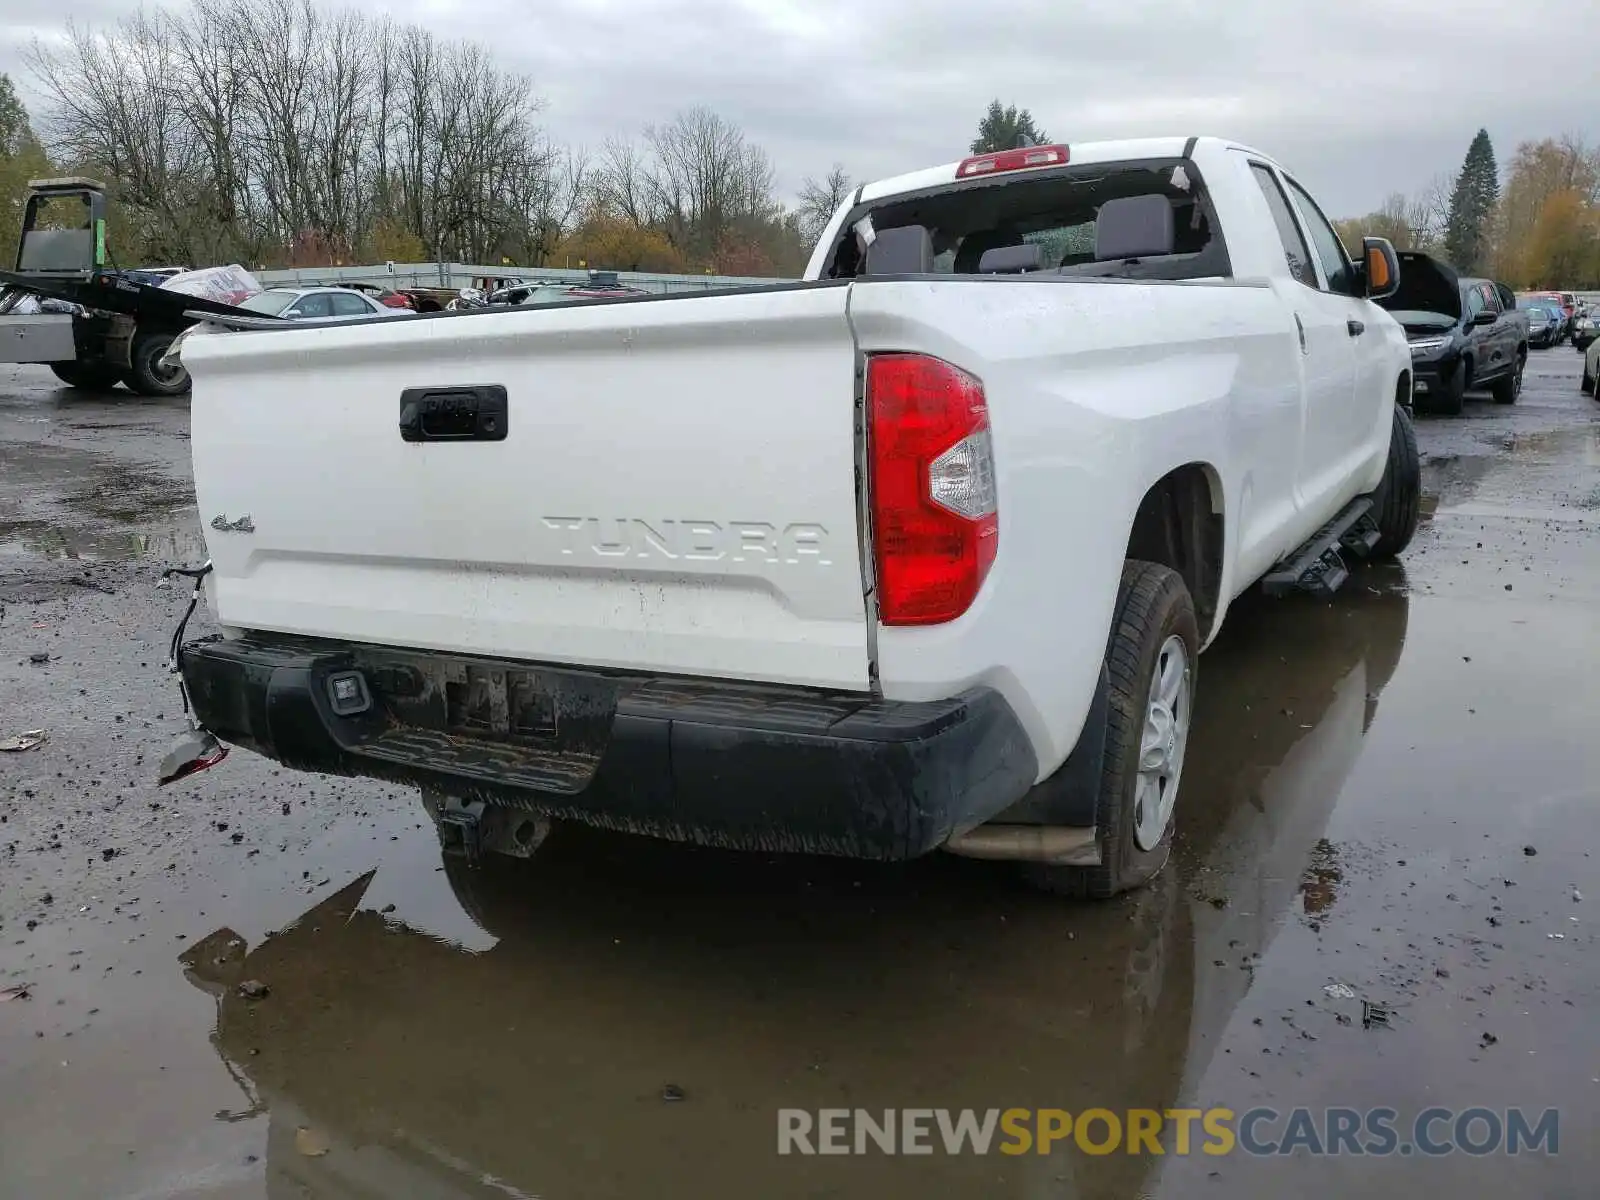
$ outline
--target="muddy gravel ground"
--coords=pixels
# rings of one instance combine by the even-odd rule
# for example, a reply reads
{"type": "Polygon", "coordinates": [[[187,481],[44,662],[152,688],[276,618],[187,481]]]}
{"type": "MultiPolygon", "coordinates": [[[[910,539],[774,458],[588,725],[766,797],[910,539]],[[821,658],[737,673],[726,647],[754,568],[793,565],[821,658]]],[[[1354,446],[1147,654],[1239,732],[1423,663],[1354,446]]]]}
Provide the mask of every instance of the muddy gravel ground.
{"type": "MultiPolygon", "coordinates": [[[[1423,529],[1401,568],[1360,570],[1336,601],[1242,602],[1204,662],[1173,866],[1150,890],[1104,905],[1073,905],[1031,893],[1002,868],[938,857],[899,867],[721,854],[561,829],[530,862],[470,874],[444,864],[412,791],[282,771],[243,751],[196,779],[158,790],[154,768],[180,723],[179,696],[162,664],[184,593],[154,587],[161,567],[203,557],[188,472],[187,404],[77,394],[35,368],[0,368],[0,740],[42,728],[42,745],[0,753],[0,1197],[1250,1196],[1594,1196],[1600,1168],[1600,736],[1600,406],[1578,393],[1578,356],[1567,348],[1536,352],[1517,407],[1474,400],[1464,418],[1419,420],[1428,492],[1423,529]],[[1068,1138],[1046,1154],[779,1156],[779,1108],[1256,1108],[1395,1108],[1401,1126],[1427,1107],[1559,1110],[1559,1153],[1342,1154],[1092,1155],[1068,1138]]],[[[1256,1147],[1285,1138],[1282,1122],[1256,1129],[1256,1147]]]]}

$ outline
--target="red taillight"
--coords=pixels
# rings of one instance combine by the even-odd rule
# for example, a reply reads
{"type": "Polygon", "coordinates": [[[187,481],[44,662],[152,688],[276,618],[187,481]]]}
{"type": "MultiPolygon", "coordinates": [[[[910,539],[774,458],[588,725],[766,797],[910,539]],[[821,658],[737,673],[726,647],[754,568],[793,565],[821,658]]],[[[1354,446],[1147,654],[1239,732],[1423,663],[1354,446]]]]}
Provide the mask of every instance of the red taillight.
{"type": "Polygon", "coordinates": [[[869,416],[872,524],[879,617],[885,625],[928,625],[954,620],[970,607],[995,558],[998,538],[997,502],[987,407],[981,382],[947,362],[923,355],[892,353],[868,357],[866,399],[869,416]]]}
{"type": "Polygon", "coordinates": [[[957,170],[957,179],[1039,167],[1065,165],[1069,160],[1069,147],[1059,144],[1019,148],[967,158],[960,163],[957,170]]]}

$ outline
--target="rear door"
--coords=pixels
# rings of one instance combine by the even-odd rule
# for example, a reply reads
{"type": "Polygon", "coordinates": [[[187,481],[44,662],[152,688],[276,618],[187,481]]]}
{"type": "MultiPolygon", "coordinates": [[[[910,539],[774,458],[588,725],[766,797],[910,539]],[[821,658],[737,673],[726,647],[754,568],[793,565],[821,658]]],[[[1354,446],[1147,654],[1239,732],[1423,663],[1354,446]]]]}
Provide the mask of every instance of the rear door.
{"type": "Polygon", "coordinates": [[[1394,396],[1393,367],[1371,304],[1357,289],[1355,270],[1334,227],[1307,191],[1286,173],[1282,176],[1317,260],[1318,286],[1336,320],[1340,317],[1353,354],[1353,392],[1340,403],[1308,413],[1308,440],[1332,461],[1340,483],[1364,473],[1364,467],[1381,446],[1386,447],[1392,420],[1390,411],[1394,396]]]}
{"type": "Polygon", "coordinates": [[[183,356],[194,378],[192,440],[197,496],[215,570],[215,597],[222,624],[354,641],[658,673],[737,678],[865,690],[869,683],[867,626],[857,520],[855,344],[846,318],[848,284],[630,302],[491,309],[459,315],[285,327],[188,339],[183,356]]]}
{"type": "Polygon", "coordinates": [[[1304,403],[1296,482],[1298,508],[1319,515],[1351,472],[1347,462],[1351,452],[1350,411],[1356,384],[1356,354],[1348,298],[1331,294],[1324,287],[1311,246],[1296,217],[1282,181],[1268,164],[1251,160],[1250,171],[1267,202],[1288,263],[1290,279],[1276,278],[1275,286],[1294,315],[1302,353],[1304,403]]]}

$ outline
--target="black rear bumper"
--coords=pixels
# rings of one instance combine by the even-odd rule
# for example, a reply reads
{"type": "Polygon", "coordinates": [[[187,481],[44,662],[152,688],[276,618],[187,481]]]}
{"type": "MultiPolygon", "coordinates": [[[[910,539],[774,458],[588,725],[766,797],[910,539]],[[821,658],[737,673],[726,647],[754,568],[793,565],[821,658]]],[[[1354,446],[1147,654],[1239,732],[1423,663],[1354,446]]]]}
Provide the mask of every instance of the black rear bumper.
{"type": "Polygon", "coordinates": [[[983,687],[940,702],[912,703],[810,689],[625,675],[264,635],[190,642],[180,652],[182,674],[198,720],[220,738],[297,769],[384,779],[614,829],[731,848],[811,852],[880,859],[914,858],[988,819],[1029,793],[1037,760],[1011,708],[999,694],[983,687]],[[354,675],[353,701],[336,701],[333,684],[354,675]]]}

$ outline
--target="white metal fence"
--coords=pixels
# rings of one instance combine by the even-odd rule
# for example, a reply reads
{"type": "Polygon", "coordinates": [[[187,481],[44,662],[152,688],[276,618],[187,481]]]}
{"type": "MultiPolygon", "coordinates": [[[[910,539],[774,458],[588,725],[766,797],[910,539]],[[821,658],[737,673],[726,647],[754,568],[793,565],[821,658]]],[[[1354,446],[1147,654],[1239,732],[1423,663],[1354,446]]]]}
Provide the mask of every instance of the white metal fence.
{"type": "MultiPolygon", "coordinates": [[[[574,285],[589,282],[591,272],[579,269],[533,268],[453,263],[394,263],[369,266],[312,267],[252,272],[264,286],[303,286],[315,284],[367,283],[394,287],[413,287],[459,289],[484,278],[528,280],[574,285]]],[[[746,287],[791,282],[774,278],[615,272],[620,283],[658,294],[696,292],[734,287],[746,287]]]]}

